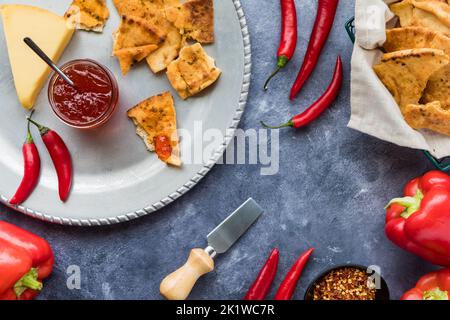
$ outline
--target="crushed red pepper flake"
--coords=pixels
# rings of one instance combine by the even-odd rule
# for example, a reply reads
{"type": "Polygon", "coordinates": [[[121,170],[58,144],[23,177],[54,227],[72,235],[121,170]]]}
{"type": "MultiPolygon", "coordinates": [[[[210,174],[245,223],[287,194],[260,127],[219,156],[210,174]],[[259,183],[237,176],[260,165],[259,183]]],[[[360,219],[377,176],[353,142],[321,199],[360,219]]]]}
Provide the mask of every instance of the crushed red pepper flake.
{"type": "Polygon", "coordinates": [[[376,289],[370,282],[368,274],[361,270],[356,268],[349,267],[335,270],[332,271],[326,275],[314,286],[313,297],[314,300],[375,300],[376,289]]]}

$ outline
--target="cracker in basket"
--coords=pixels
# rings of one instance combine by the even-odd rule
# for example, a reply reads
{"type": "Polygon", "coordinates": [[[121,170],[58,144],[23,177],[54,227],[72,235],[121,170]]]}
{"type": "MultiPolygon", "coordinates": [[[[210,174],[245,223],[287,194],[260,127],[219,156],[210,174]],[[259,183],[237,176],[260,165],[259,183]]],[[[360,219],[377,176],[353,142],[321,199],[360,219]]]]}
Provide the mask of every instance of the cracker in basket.
{"type": "Polygon", "coordinates": [[[422,98],[421,102],[426,103],[437,101],[441,103],[442,107],[446,109],[450,109],[450,65],[447,65],[436,72],[431,76],[428,82],[422,98]]]}
{"type": "Polygon", "coordinates": [[[176,111],[175,111],[173,98],[170,92],[165,92],[143,101],[131,109],[127,113],[128,117],[132,119],[136,126],[136,132],[143,140],[149,151],[156,152],[160,160],[174,166],[181,166],[179,142],[177,131],[176,111]]]}
{"type": "Polygon", "coordinates": [[[398,16],[400,20],[400,24],[402,27],[406,26],[410,26],[412,25],[414,8],[411,2],[411,0],[403,0],[403,1],[391,4],[390,9],[394,14],[398,16]]]}
{"type": "Polygon", "coordinates": [[[215,65],[214,59],[207,55],[202,46],[198,43],[193,45],[184,47],[180,52],[179,58],[170,64],[167,69],[167,75],[170,82],[182,99],[186,99],[191,96],[195,95],[214,83],[220,77],[221,71],[215,65]]]}
{"type": "Polygon", "coordinates": [[[448,14],[450,7],[447,3],[443,3],[439,1],[429,1],[429,3],[425,3],[424,1],[412,1],[415,6],[413,17],[413,25],[417,25],[427,27],[443,33],[448,36],[450,36],[450,17],[448,14]],[[447,13],[443,14],[444,12],[441,10],[445,10],[447,13]]]}
{"type": "Polygon", "coordinates": [[[435,101],[424,105],[420,105],[410,104],[404,107],[402,111],[405,119],[408,124],[413,128],[417,130],[426,129],[434,131],[445,135],[450,136],[450,110],[443,109],[439,101],[435,101]]]}
{"type": "Polygon", "coordinates": [[[203,43],[214,43],[214,13],[213,0],[190,0],[177,7],[170,7],[166,9],[166,13],[167,19],[173,23],[181,32],[185,36],[190,39],[203,43]]]}
{"type": "Polygon", "coordinates": [[[137,17],[123,15],[120,26],[114,35],[115,39],[113,54],[118,58],[123,75],[127,74],[133,64],[146,58],[151,52],[155,51],[164,40],[166,36],[163,31],[154,26],[144,19],[137,17]]]}
{"type": "Polygon", "coordinates": [[[386,41],[383,46],[386,52],[391,52],[410,49],[429,48],[442,50],[448,55],[450,55],[450,39],[441,33],[428,28],[420,27],[406,27],[402,28],[397,28],[386,30],[386,41]]]}
{"type": "Polygon", "coordinates": [[[448,27],[450,27],[450,7],[448,3],[444,1],[430,0],[425,1],[423,0],[411,0],[414,7],[422,10],[432,14],[443,24],[448,27]]]}
{"type": "Polygon", "coordinates": [[[106,0],[73,0],[72,4],[66,12],[64,18],[77,29],[85,30],[89,31],[102,32],[106,21],[109,17],[109,11],[106,4],[106,0]]]}
{"type": "Polygon", "coordinates": [[[374,66],[374,70],[380,79],[391,93],[401,108],[409,104],[417,104],[422,96],[429,79],[436,71],[449,64],[450,58],[442,50],[434,49],[411,49],[384,54],[380,63],[374,66]]]}
{"type": "Polygon", "coordinates": [[[450,7],[447,2],[439,0],[403,0],[403,1],[392,4],[390,6],[391,11],[399,17],[401,27],[414,26],[421,26],[433,29],[433,30],[441,32],[450,37],[450,14],[450,7]]]}

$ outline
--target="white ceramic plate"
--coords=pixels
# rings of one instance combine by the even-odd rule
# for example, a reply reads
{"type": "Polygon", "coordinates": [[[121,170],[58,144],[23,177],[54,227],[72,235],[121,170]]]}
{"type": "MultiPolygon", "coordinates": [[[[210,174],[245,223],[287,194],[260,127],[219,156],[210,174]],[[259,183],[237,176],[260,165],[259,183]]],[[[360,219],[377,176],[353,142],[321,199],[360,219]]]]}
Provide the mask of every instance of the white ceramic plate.
{"type": "MultiPolygon", "coordinates": [[[[36,104],[35,119],[60,133],[71,151],[74,164],[74,186],[68,202],[64,204],[59,201],[57,189],[57,178],[51,161],[37,131],[33,132],[42,160],[40,185],[25,203],[15,209],[33,217],[56,223],[72,225],[106,225],[131,220],[158,210],[187,192],[204,176],[220,158],[233,135],[244,110],[250,80],[251,56],[249,37],[244,14],[239,0],[215,0],[215,27],[216,43],[204,46],[208,53],[216,59],[217,66],[223,70],[222,76],[214,86],[199,96],[183,102],[172,89],[164,73],[155,76],[144,63],[134,68],[126,77],[122,77],[116,59],[111,56],[113,31],[118,27],[119,17],[111,1],[107,0],[111,15],[102,34],[77,32],[60,60],[59,64],[78,58],[90,58],[98,61],[110,68],[116,76],[119,83],[121,95],[119,108],[111,120],[102,128],[92,131],[81,131],[67,127],[55,117],[48,103],[45,86],[36,104]],[[187,164],[180,169],[168,167],[145,149],[143,142],[135,135],[135,127],[126,115],[126,110],[142,100],[166,90],[172,90],[175,100],[179,127],[193,134],[195,123],[203,125],[203,129],[218,128],[225,138],[207,146],[210,150],[203,163],[187,164]]],[[[26,131],[25,111],[19,104],[14,87],[2,27],[0,25],[0,97],[2,113],[0,120],[0,188],[1,201],[6,204],[19,185],[23,172],[23,162],[21,150],[26,131]]],[[[0,4],[13,3],[29,4],[45,8],[62,15],[72,0],[0,0],[0,4]]],[[[182,159],[186,162],[204,150],[193,147],[193,157],[182,153],[182,159]]],[[[198,143],[202,138],[198,136],[194,140],[198,143]]]]}

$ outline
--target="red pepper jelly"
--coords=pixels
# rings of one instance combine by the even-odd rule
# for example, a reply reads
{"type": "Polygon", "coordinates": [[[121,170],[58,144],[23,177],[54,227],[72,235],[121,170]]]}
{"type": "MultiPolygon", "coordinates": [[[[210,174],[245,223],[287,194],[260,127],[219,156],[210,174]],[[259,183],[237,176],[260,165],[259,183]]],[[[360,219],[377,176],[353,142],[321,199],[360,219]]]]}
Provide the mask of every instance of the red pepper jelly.
{"type": "Polygon", "coordinates": [[[113,74],[105,67],[92,60],[74,60],[62,66],[61,70],[74,82],[75,88],[69,84],[60,76],[56,72],[52,75],[49,86],[48,91],[49,100],[53,110],[60,120],[70,126],[83,129],[96,128],[107,122],[115,111],[118,101],[119,94],[117,82],[113,74]]]}

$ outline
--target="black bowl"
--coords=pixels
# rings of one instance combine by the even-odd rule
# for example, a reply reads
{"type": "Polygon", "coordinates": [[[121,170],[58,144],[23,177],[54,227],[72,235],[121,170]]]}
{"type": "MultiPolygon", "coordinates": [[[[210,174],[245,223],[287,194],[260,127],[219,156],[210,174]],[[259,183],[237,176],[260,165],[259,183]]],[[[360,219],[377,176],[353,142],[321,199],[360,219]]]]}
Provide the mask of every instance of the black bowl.
{"type": "MultiPolygon", "coordinates": [[[[306,291],[304,298],[304,300],[314,300],[314,295],[313,297],[314,289],[315,285],[327,275],[332,271],[344,268],[353,268],[358,269],[364,272],[367,272],[368,268],[361,265],[356,265],[351,264],[347,265],[343,265],[334,267],[327,270],[323,272],[317,277],[315,279],[309,286],[306,291]]],[[[376,290],[375,300],[389,300],[390,298],[389,290],[386,281],[379,274],[380,280],[381,288],[376,290]]]]}

